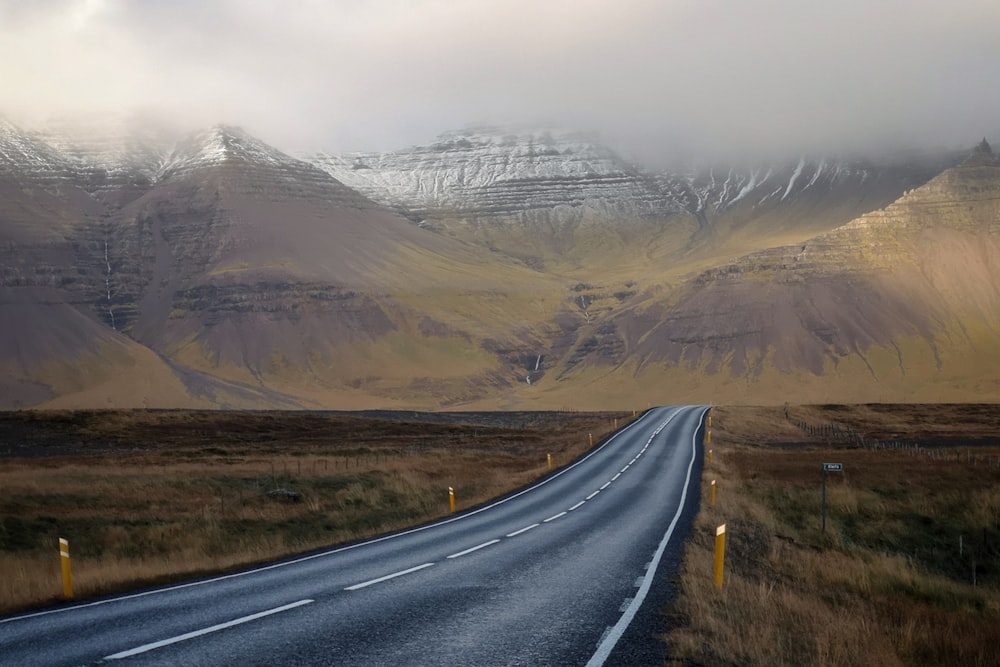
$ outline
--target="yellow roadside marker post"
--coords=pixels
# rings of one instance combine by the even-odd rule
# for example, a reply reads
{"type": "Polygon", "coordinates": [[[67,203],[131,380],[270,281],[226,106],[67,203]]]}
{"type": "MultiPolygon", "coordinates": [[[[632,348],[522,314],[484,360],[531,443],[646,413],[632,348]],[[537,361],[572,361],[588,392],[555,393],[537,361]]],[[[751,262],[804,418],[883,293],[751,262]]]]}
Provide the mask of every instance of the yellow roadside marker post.
{"type": "Polygon", "coordinates": [[[717,527],[715,545],[714,576],[714,581],[715,587],[721,589],[723,585],[724,557],[725,549],[725,538],[726,526],[723,524],[717,527]]]}
{"type": "Polygon", "coordinates": [[[456,510],[456,506],[455,493],[453,487],[449,487],[449,500],[450,510],[453,514],[456,510]]]}
{"type": "Polygon", "coordinates": [[[593,438],[592,433],[589,434],[589,442],[590,446],[593,446],[593,438]]]}
{"type": "Polygon", "coordinates": [[[63,592],[66,599],[73,599],[73,588],[68,540],[61,538],[59,539],[61,562],[61,566],[63,586],[63,592]]]}
{"type": "Polygon", "coordinates": [[[706,439],[706,444],[711,444],[711,430],[707,430],[706,439]]]}
{"type": "Polygon", "coordinates": [[[713,459],[713,450],[709,449],[708,454],[708,463],[712,465],[713,459]]]}
{"type": "Polygon", "coordinates": [[[547,454],[547,458],[548,470],[552,471],[552,458],[551,453],[547,454]]]}
{"type": "Polygon", "coordinates": [[[710,504],[714,506],[716,499],[716,480],[713,479],[710,484],[710,504]]]}

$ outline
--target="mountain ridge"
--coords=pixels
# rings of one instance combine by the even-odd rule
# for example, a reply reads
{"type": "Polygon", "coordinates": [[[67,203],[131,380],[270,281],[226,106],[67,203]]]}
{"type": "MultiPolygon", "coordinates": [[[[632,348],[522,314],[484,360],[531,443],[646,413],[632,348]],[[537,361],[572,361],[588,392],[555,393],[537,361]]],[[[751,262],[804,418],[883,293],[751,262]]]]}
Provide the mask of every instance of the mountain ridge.
{"type": "Polygon", "coordinates": [[[984,383],[971,367],[970,349],[991,349],[1000,326],[1000,298],[990,289],[1000,258],[994,239],[992,197],[1000,180],[993,154],[980,149],[957,168],[951,153],[879,165],[800,159],[772,168],[650,172],[628,163],[587,135],[481,129],[450,133],[434,144],[380,157],[289,156],[235,127],[220,125],[169,141],[157,132],[75,143],[64,132],[53,145],[8,123],[0,126],[0,239],[12,252],[0,275],[0,311],[13,326],[0,347],[5,407],[102,405],[236,407],[548,407],[623,404],[649,392],[700,400],[739,395],[749,387],[775,401],[797,391],[832,397],[857,381],[859,395],[902,394],[913,376],[927,377],[928,390],[964,396],[984,383]],[[975,289],[958,277],[964,265],[981,283],[975,289]],[[161,393],[141,377],[160,377],[161,393]]]}

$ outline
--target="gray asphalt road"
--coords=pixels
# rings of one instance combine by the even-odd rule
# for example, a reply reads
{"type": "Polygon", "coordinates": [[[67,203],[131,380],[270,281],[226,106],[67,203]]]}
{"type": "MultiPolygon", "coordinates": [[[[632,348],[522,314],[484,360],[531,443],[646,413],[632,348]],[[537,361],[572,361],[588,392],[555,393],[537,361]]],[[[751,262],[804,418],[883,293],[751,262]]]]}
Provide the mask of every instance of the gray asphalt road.
{"type": "Polygon", "coordinates": [[[703,407],[656,408],[580,460],[533,486],[488,505],[425,527],[234,574],[20,616],[0,618],[0,664],[9,665],[161,664],[183,665],[662,665],[663,649],[654,636],[664,628],[659,611],[667,600],[681,548],[698,504],[703,407]]]}

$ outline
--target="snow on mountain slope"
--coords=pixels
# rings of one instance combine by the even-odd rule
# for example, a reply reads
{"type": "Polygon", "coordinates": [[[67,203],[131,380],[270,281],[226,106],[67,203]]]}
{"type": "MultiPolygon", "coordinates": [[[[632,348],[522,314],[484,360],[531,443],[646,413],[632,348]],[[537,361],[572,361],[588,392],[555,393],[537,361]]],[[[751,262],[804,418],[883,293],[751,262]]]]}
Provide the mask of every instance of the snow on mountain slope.
{"type": "Polygon", "coordinates": [[[103,114],[76,118],[61,117],[50,120],[44,124],[35,132],[36,136],[61,154],[73,164],[79,173],[100,172],[106,175],[117,175],[141,176],[148,180],[153,180],[171,146],[177,140],[178,131],[160,120],[132,114],[111,115],[103,114]]]}
{"type": "Polygon", "coordinates": [[[544,132],[511,133],[495,128],[477,128],[443,135],[433,144],[391,153],[361,153],[344,156],[320,154],[306,158],[342,182],[383,203],[410,210],[418,217],[456,214],[468,218],[517,216],[527,211],[589,208],[611,215],[643,216],[660,214],[670,204],[644,174],[618,157],[613,151],[580,134],[544,132]]]}
{"type": "Polygon", "coordinates": [[[176,144],[165,157],[155,176],[158,181],[186,174],[199,169],[220,165],[230,161],[235,161],[273,168],[282,168],[286,170],[304,165],[267,144],[253,137],[238,127],[218,125],[206,130],[191,134],[176,144]]]}
{"type": "Polygon", "coordinates": [[[72,170],[69,160],[43,141],[33,136],[6,120],[0,117],[0,173],[20,180],[29,179],[37,182],[54,183],[71,178],[72,170]]]}
{"type": "Polygon", "coordinates": [[[697,167],[666,171],[650,171],[628,163],[589,135],[546,131],[508,132],[499,128],[476,128],[442,135],[432,144],[389,153],[317,154],[305,158],[347,185],[384,204],[406,210],[414,219],[457,218],[470,221],[577,222],[586,216],[614,220],[665,218],[682,212],[695,217],[703,228],[719,216],[742,210],[741,217],[754,217],[775,209],[798,206],[803,199],[816,203],[824,199],[851,200],[859,203],[837,219],[838,224],[892,201],[907,189],[919,186],[950,163],[939,158],[901,161],[879,166],[870,163],[801,158],[787,163],[746,167],[697,167]]]}

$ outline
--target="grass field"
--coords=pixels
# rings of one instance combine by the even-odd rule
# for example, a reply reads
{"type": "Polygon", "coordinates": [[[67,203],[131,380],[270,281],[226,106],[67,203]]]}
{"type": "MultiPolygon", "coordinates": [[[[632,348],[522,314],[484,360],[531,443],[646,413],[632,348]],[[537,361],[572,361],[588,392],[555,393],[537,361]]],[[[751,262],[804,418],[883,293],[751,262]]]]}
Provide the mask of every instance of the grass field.
{"type": "Polygon", "coordinates": [[[675,665],[1000,665],[1000,431],[1000,406],[838,406],[775,408],[720,407],[713,410],[712,464],[707,464],[702,482],[703,504],[682,568],[679,598],[670,610],[675,628],[666,639],[675,665]],[[712,567],[716,527],[726,524],[727,546],[723,589],[713,587],[712,567]],[[843,463],[843,473],[827,473],[827,530],[822,531],[822,463],[843,463]],[[716,505],[707,502],[711,479],[717,482],[716,505]]]}
{"type": "Polygon", "coordinates": [[[423,523],[449,513],[448,487],[454,487],[458,509],[468,508],[547,474],[549,453],[556,468],[570,462],[607,433],[625,414],[523,413],[465,414],[382,414],[369,418],[336,414],[155,411],[108,411],[100,412],[16,412],[0,414],[0,613],[53,603],[61,596],[58,538],[69,539],[77,598],[242,566],[423,523]]]}

